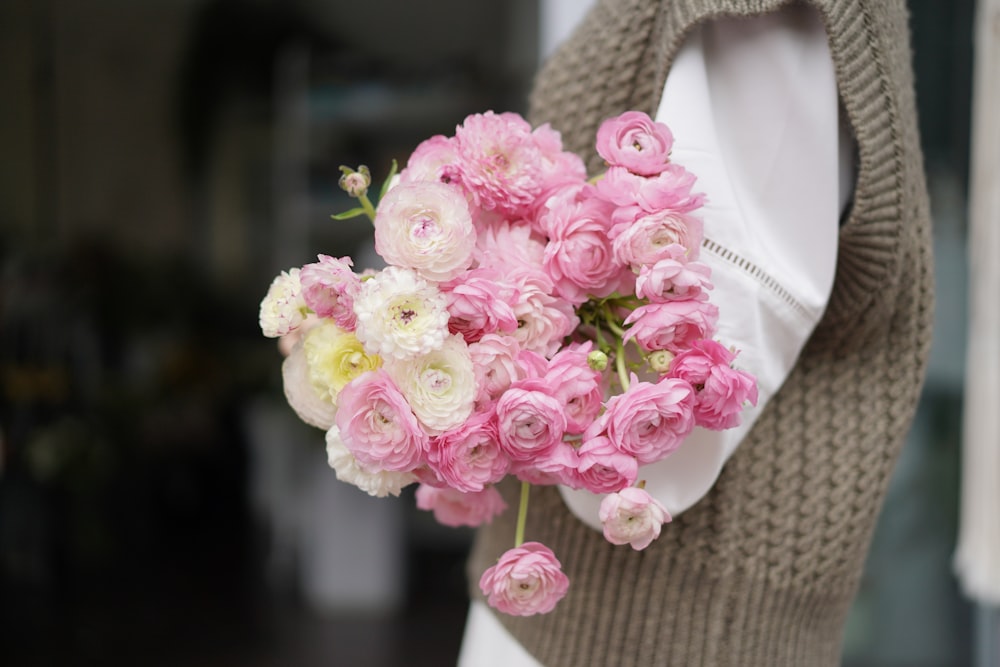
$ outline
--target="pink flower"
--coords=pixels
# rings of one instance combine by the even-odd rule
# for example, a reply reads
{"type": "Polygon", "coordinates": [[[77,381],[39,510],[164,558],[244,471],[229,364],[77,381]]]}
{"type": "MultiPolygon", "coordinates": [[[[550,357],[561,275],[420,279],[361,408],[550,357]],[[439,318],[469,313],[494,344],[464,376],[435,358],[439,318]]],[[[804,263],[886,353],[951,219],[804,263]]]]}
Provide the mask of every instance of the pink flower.
{"type": "Polygon", "coordinates": [[[586,168],[583,161],[577,154],[563,150],[560,133],[546,123],[534,129],[532,135],[540,154],[541,180],[541,192],[569,183],[584,182],[587,177],[586,168]]]}
{"type": "Polygon", "coordinates": [[[457,142],[452,138],[441,135],[436,135],[420,143],[409,157],[406,168],[400,172],[400,184],[429,181],[447,184],[453,183],[456,179],[458,168],[457,142]]]}
{"type": "Polygon", "coordinates": [[[338,259],[320,253],[319,262],[305,265],[300,272],[303,296],[307,305],[320,317],[334,319],[338,326],[348,331],[354,331],[356,324],[356,317],[353,308],[353,301],[360,287],[360,279],[352,271],[353,262],[349,256],[338,259]]]}
{"type": "Polygon", "coordinates": [[[584,303],[590,296],[603,297],[620,290],[622,283],[631,285],[631,277],[625,264],[616,260],[609,235],[611,207],[601,199],[590,197],[578,202],[565,204],[558,197],[551,200],[539,222],[549,235],[549,241],[545,249],[543,267],[552,280],[559,295],[574,304],[584,303]]]}
{"type": "Polygon", "coordinates": [[[398,185],[390,190],[380,202],[374,219],[376,252],[389,264],[410,268],[428,280],[437,281],[449,280],[468,268],[472,261],[476,234],[468,204],[458,189],[436,182],[420,182],[398,185]]]}
{"type": "Polygon", "coordinates": [[[502,221],[479,228],[474,255],[475,261],[479,266],[493,268],[505,277],[526,272],[537,272],[543,263],[546,240],[541,236],[526,222],[511,223],[507,221],[502,221]]]}
{"type": "Polygon", "coordinates": [[[545,377],[549,368],[549,360],[539,353],[529,350],[522,350],[517,356],[517,362],[522,374],[522,379],[536,379],[545,377]]]}
{"type": "Polygon", "coordinates": [[[740,415],[745,403],[757,405],[758,395],[756,381],[750,374],[731,367],[736,354],[714,340],[702,340],[696,342],[688,349],[678,353],[670,365],[668,375],[689,382],[696,391],[694,414],[696,425],[715,430],[723,430],[737,426],[740,422],[740,415]]]}
{"type": "Polygon", "coordinates": [[[560,443],[566,430],[566,416],[560,401],[545,391],[545,384],[538,380],[525,380],[517,383],[505,392],[496,403],[497,426],[500,445],[513,461],[527,461],[543,455],[560,443]]]}
{"type": "Polygon", "coordinates": [[[599,518],[603,525],[604,536],[610,542],[617,545],[630,544],[634,550],[643,550],[660,535],[662,524],[672,520],[664,506],[642,489],[634,487],[630,487],[604,497],[599,510],[599,518]]]}
{"type": "Polygon", "coordinates": [[[487,596],[489,605],[506,614],[524,616],[550,612],[567,593],[569,584],[568,577],[562,572],[560,563],[549,548],[537,542],[527,542],[504,553],[495,565],[487,569],[481,577],[479,584],[483,594],[487,596]]]}
{"type": "Polygon", "coordinates": [[[432,439],[427,457],[428,462],[440,480],[456,490],[468,493],[479,492],[489,485],[500,481],[510,468],[510,461],[500,447],[491,413],[475,413],[458,427],[432,439]]]}
{"type": "Polygon", "coordinates": [[[339,394],[336,421],[342,441],[360,463],[369,470],[410,471],[422,464],[428,445],[428,437],[421,429],[407,402],[388,375],[382,370],[367,372],[348,383],[339,394]]]}
{"type": "Polygon", "coordinates": [[[518,329],[512,334],[519,342],[523,349],[534,351],[547,357],[553,355],[559,348],[563,339],[575,329],[579,321],[572,304],[565,300],[552,295],[554,287],[550,279],[542,272],[535,270],[510,276],[518,290],[518,299],[514,306],[514,312],[519,324],[518,329]]]}
{"type": "Polygon", "coordinates": [[[652,265],[643,264],[636,279],[635,294],[639,297],[655,302],[668,300],[689,299],[704,301],[708,299],[706,291],[714,288],[710,281],[711,269],[706,265],[699,262],[687,261],[685,248],[677,243],[663,249],[666,256],[652,265]]]}
{"type": "Polygon", "coordinates": [[[598,436],[585,441],[578,451],[579,459],[577,474],[579,486],[595,494],[603,494],[621,490],[634,483],[638,475],[638,463],[635,457],[620,450],[605,436],[598,436]]]}
{"type": "Polygon", "coordinates": [[[506,508],[506,504],[496,488],[492,486],[477,492],[468,493],[449,488],[439,488],[422,484],[417,489],[415,495],[418,509],[433,511],[436,520],[441,524],[453,527],[465,526],[476,527],[491,522],[494,517],[500,515],[506,508]]]}
{"type": "Polygon", "coordinates": [[[567,420],[567,432],[571,434],[582,433],[597,417],[602,407],[603,398],[602,375],[588,365],[588,357],[593,344],[589,341],[584,344],[573,344],[560,351],[551,359],[543,380],[553,389],[554,396],[561,401],[567,420]]]}
{"type": "Polygon", "coordinates": [[[666,168],[673,142],[673,137],[668,127],[664,123],[655,122],[645,113],[638,111],[628,111],[618,116],[604,120],[598,130],[596,137],[596,149],[599,155],[611,165],[624,167],[635,173],[647,176],[658,174],[666,168]]]}
{"type": "Polygon", "coordinates": [[[656,383],[640,382],[633,376],[629,389],[625,393],[614,396],[607,402],[606,411],[584,435],[584,441],[590,440],[604,432],[610,440],[620,451],[637,458],[641,465],[661,460],[673,452],[689,434],[694,426],[693,412],[695,399],[692,387],[682,380],[667,378],[656,383]]]}
{"type": "Polygon", "coordinates": [[[574,447],[569,442],[559,441],[555,446],[541,454],[526,461],[515,462],[512,467],[512,471],[519,480],[535,485],[550,485],[563,484],[576,488],[580,488],[577,478],[577,468],[579,464],[579,457],[574,447]]]}
{"type": "Polygon", "coordinates": [[[521,217],[541,190],[540,152],[533,136],[531,126],[517,114],[487,112],[468,116],[456,130],[455,138],[457,142],[460,168],[458,177],[471,195],[476,206],[488,210],[495,210],[512,218],[521,217]]]}
{"type": "Polygon", "coordinates": [[[469,352],[473,361],[478,391],[476,402],[477,408],[494,403],[511,385],[514,381],[525,377],[523,370],[517,362],[517,357],[521,351],[519,343],[513,337],[487,334],[477,342],[469,345],[469,352]]]}
{"type": "Polygon", "coordinates": [[[690,212],[702,206],[705,200],[704,194],[691,192],[696,180],[694,175],[678,164],[669,163],[662,172],[655,176],[647,177],[635,174],[622,167],[612,166],[596,184],[597,189],[600,195],[626,211],[623,216],[635,218],[636,214],[631,209],[641,210],[647,212],[655,212],[667,209],[681,213],[690,212]]]}
{"type": "Polygon", "coordinates": [[[480,268],[465,272],[440,287],[448,298],[449,330],[460,335],[469,343],[477,342],[486,334],[499,332],[510,333],[517,329],[518,324],[512,308],[512,303],[516,301],[517,291],[515,287],[504,280],[496,270],[488,268],[480,268]]]}
{"type": "Polygon", "coordinates": [[[612,229],[613,249],[617,261],[638,270],[642,265],[652,265],[661,260],[675,258],[674,245],[680,245],[685,249],[688,259],[694,259],[698,256],[703,235],[703,222],[697,217],[665,210],[657,213],[643,214],[627,223],[617,225],[612,229]]]}
{"type": "Polygon", "coordinates": [[[645,351],[666,350],[676,353],[692,345],[695,341],[711,337],[714,333],[718,318],[718,307],[706,301],[687,299],[648,304],[637,308],[625,319],[624,324],[629,327],[624,338],[627,341],[634,338],[645,351]]]}

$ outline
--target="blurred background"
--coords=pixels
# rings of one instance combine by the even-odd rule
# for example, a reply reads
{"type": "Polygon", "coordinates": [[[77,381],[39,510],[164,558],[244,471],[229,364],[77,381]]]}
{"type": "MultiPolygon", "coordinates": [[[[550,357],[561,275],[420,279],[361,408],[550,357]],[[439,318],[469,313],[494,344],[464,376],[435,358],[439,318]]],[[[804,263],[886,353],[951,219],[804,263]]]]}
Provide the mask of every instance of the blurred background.
{"type": "MultiPolygon", "coordinates": [[[[412,495],[378,501],[338,482],[326,465],[322,433],[299,423],[281,396],[279,350],[259,333],[256,308],[276,272],[325,253],[337,256],[365,252],[369,230],[366,222],[332,222],[328,216],[351,206],[336,186],[339,164],[368,164],[377,178],[428,135],[451,132],[467,114],[490,109],[523,112],[533,71],[580,3],[513,0],[494,2],[365,0],[0,0],[0,665],[336,665],[372,667],[455,664],[467,603],[463,562],[471,534],[441,527],[413,508],[412,495]]],[[[958,516],[962,392],[966,329],[966,234],[974,1],[910,0],[920,118],[934,212],[938,287],[937,326],[930,373],[913,432],[898,467],[845,639],[845,664],[856,667],[973,665],[991,625],[961,594],[951,570],[958,516]]]]}

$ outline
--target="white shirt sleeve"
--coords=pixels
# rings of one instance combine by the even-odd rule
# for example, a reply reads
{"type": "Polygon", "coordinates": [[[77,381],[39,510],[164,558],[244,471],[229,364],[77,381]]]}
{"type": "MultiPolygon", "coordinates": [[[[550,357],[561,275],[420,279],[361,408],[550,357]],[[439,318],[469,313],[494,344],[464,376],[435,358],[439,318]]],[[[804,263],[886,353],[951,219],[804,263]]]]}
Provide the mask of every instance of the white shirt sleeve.
{"type": "MultiPolygon", "coordinates": [[[[697,175],[696,189],[707,193],[708,201],[702,211],[706,239],[700,259],[711,267],[715,288],[709,296],[720,312],[717,340],[740,351],[735,364],[758,378],[759,398],[756,408],[746,407],[739,427],[723,431],[696,430],[672,456],[639,470],[648,490],[673,516],[689,508],[705,495],[768,401],[780,387],[825,309],[833,283],[840,211],[838,102],[832,62],[819,16],[810,8],[796,5],[776,14],[749,20],[719,20],[693,33],[674,61],[656,118],[669,126],[675,137],[672,159],[697,175]]],[[[597,515],[602,496],[563,487],[562,494],[574,515],[599,530],[597,515]]]]}
{"type": "MultiPolygon", "coordinates": [[[[647,488],[674,516],[692,506],[712,487],[723,466],[787,376],[824,310],[834,281],[839,216],[851,187],[850,139],[839,125],[836,83],[826,35],[817,12],[806,6],[790,6],[776,13],[750,19],[720,19],[693,31],[674,60],[656,116],[670,127],[675,137],[672,159],[697,175],[696,189],[707,194],[708,202],[702,211],[706,241],[700,259],[711,267],[715,288],[709,296],[720,312],[717,339],[741,351],[735,364],[756,376],[759,389],[758,407],[745,409],[741,426],[724,431],[697,430],[667,459],[640,469],[647,488]]],[[[459,667],[541,667],[478,601],[470,611],[459,667]]],[[[579,518],[599,531],[598,509],[602,497],[583,491],[560,488],[568,507],[579,518]]]]}

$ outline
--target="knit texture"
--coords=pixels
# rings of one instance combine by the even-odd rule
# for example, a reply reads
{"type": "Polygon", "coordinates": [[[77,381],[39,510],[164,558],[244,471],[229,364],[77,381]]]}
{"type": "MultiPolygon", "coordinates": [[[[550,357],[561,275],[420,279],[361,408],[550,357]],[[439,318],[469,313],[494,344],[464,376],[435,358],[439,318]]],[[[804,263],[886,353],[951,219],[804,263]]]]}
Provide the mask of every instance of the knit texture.
{"type": "MultiPolygon", "coordinates": [[[[546,667],[622,667],[730,665],[770,667],[839,665],[843,625],[857,586],[892,468],[913,415],[923,379],[930,340],[932,289],[928,207],[915,116],[906,13],[902,0],[814,0],[827,28],[842,103],[858,144],[857,184],[851,211],[840,232],[835,288],[827,311],[785,384],[769,403],[706,497],[665,527],[659,539],[643,552],[611,545],[567,510],[555,488],[533,489],[526,536],[552,547],[571,580],[570,592],[551,614],[526,618],[500,617],[508,629],[546,667]]],[[[568,147],[584,156],[593,174],[602,168],[591,141],[601,120],[633,107],[654,114],[670,63],[688,32],[702,20],[774,11],[789,0],[601,0],[579,29],[539,74],[532,100],[532,121],[553,123],[568,147]]],[[[478,535],[469,571],[474,596],[479,574],[513,543],[515,512],[509,512],[478,535]]]]}

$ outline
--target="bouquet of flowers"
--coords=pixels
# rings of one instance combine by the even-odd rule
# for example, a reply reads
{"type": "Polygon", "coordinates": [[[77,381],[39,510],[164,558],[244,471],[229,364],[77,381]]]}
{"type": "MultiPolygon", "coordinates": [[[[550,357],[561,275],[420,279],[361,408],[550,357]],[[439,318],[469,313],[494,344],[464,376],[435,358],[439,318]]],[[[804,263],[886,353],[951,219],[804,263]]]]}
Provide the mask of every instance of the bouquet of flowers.
{"type": "Polygon", "coordinates": [[[285,397],[302,420],[326,431],[328,458],[338,477],[375,496],[396,495],[407,485],[417,482],[416,503],[447,525],[481,525],[506,509],[495,485],[510,474],[522,482],[515,545],[481,576],[480,586],[492,607],[515,616],[549,612],[567,592],[569,583],[553,551],[538,542],[524,542],[529,486],[560,484],[604,495],[599,512],[607,540],[644,550],[671,517],[644,489],[640,467],[671,455],[695,426],[721,430],[738,425],[743,404],[756,402],[755,379],[732,365],[737,353],[713,339],[719,312],[707,296],[712,287],[709,267],[699,262],[704,195],[693,191],[695,176],[669,159],[673,138],[667,127],[634,110],[603,122],[595,146],[608,165],[605,172],[589,180],[581,158],[562,149],[560,135],[546,124],[534,129],[516,113],[469,115],[450,137],[435,136],[418,145],[400,174],[390,173],[375,203],[368,197],[372,179],[367,168],[342,168],[341,185],[360,205],[334,219],[365,215],[373,222],[375,249],[387,266],[356,273],[351,258],[320,255],[317,261],[278,275],[260,306],[260,324],[265,336],[282,338],[285,397]]]}

